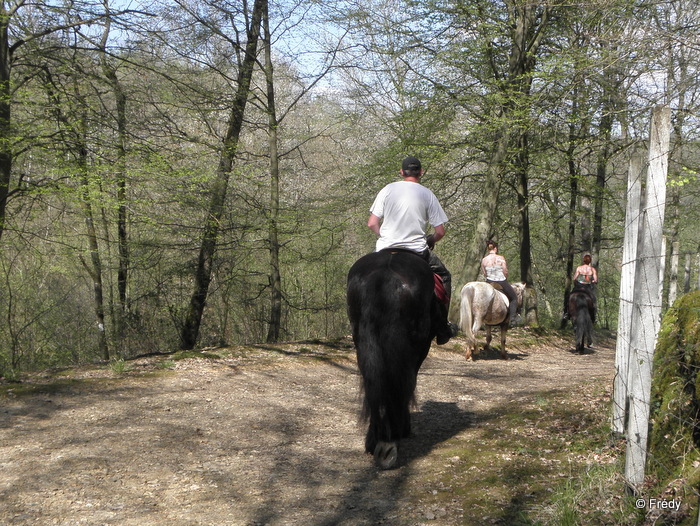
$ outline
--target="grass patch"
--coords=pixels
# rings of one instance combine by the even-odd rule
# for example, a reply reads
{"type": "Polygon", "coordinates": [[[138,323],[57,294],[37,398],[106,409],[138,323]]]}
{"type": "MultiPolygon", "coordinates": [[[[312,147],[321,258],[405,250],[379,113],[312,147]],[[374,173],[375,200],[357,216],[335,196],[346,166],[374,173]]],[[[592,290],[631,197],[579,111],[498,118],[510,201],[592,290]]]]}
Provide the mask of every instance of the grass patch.
{"type": "Polygon", "coordinates": [[[65,379],[54,379],[49,382],[40,384],[32,383],[15,383],[0,385],[0,398],[17,397],[23,396],[40,395],[48,396],[70,392],[83,385],[89,381],[80,379],[67,378],[65,379]]]}
{"type": "Polygon", "coordinates": [[[428,486],[438,490],[417,496],[426,508],[447,508],[464,510],[462,524],[501,524],[511,526],[540,525],[557,526],[599,524],[632,525],[643,524],[645,513],[635,508],[633,497],[627,496],[623,479],[625,450],[623,440],[612,441],[609,423],[610,394],[599,386],[590,384],[573,394],[555,391],[540,393],[530,401],[504,404],[497,409],[497,415],[446,442],[436,455],[436,461],[447,468],[431,470],[440,475],[428,482],[428,486]]]}
{"type": "Polygon", "coordinates": [[[164,370],[170,370],[175,368],[176,366],[176,360],[172,360],[168,359],[158,363],[156,367],[159,369],[164,370]]]}
{"type": "Polygon", "coordinates": [[[110,368],[112,372],[118,375],[124,374],[130,370],[129,366],[124,359],[118,359],[110,362],[110,368]]]}

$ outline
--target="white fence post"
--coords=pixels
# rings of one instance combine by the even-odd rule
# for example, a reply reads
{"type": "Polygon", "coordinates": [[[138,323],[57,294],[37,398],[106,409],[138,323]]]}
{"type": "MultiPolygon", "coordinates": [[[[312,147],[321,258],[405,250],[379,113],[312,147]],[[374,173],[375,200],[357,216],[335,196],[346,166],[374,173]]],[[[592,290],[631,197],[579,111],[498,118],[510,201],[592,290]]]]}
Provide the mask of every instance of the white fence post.
{"type": "Polygon", "coordinates": [[[665,253],[662,249],[663,227],[665,211],[666,187],[670,133],[670,108],[666,106],[655,107],[652,113],[650,133],[649,162],[644,209],[641,219],[639,258],[636,267],[633,314],[631,328],[629,415],[627,430],[627,442],[625,478],[629,488],[637,493],[644,480],[647,448],[651,390],[651,380],[653,353],[660,324],[662,296],[661,291],[661,269],[664,262],[665,253]]]}
{"type": "Polygon", "coordinates": [[[677,240],[672,242],[671,257],[670,280],[669,285],[668,302],[667,306],[669,307],[673,305],[677,297],[678,283],[678,270],[680,255],[680,244],[677,240]]]}
{"type": "Polygon", "coordinates": [[[617,434],[624,434],[629,385],[628,380],[628,363],[630,351],[630,335],[634,289],[635,267],[636,263],[640,213],[643,168],[641,156],[635,153],[631,156],[628,168],[626,211],[620,284],[618,321],[617,328],[616,351],[612,425],[612,431],[617,434]]]}

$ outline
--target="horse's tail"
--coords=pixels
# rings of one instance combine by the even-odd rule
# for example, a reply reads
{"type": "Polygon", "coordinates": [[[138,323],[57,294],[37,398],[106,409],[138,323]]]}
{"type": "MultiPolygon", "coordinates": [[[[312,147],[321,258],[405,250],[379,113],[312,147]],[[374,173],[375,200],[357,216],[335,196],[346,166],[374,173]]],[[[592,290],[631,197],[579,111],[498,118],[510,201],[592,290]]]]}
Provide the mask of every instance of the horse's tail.
{"type": "MultiPolygon", "coordinates": [[[[410,344],[401,342],[402,338],[395,338],[393,344],[375,337],[378,333],[374,330],[365,345],[363,353],[366,358],[363,367],[363,385],[364,397],[362,414],[363,420],[377,424],[373,430],[374,438],[377,442],[387,442],[399,440],[410,425],[409,415],[406,410],[413,401],[416,385],[416,375],[411,365],[406,363],[401,363],[396,358],[400,357],[400,347],[410,344]]],[[[366,447],[368,453],[373,453],[374,449],[370,442],[366,447]]]]}
{"type": "Polygon", "coordinates": [[[472,318],[472,305],[474,294],[474,290],[466,284],[462,289],[461,293],[460,312],[460,327],[465,336],[466,341],[468,348],[474,347],[476,344],[476,338],[472,330],[473,319],[472,318]]]}

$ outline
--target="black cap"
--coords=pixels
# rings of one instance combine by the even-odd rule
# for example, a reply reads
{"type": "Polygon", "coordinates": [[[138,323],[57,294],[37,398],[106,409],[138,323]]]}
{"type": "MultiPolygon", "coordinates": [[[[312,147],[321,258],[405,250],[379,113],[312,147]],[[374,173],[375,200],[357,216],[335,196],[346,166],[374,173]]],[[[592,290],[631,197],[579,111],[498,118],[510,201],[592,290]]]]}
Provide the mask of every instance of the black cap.
{"type": "Polygon", "coordinates": [[[421,163],[419,159],[415,157],[409,156],[404,159],[402,163],[402,170],[421,171],[421,163]]]}

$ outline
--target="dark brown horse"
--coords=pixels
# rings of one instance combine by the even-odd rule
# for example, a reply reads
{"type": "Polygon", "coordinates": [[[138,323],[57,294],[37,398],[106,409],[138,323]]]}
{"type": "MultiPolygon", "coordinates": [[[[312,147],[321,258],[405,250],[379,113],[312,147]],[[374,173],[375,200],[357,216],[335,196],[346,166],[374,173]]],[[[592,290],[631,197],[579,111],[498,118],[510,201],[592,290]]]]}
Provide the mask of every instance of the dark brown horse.
{"type": "Polygon", "coordinates": [[[576,352],[580,354],[584,353],[585,344],[592,345],[592,330],[595,319],[595,304],[593,298],[589,292],[575,287],[568,299],[568,312],[575,332],[576,352]]]}

